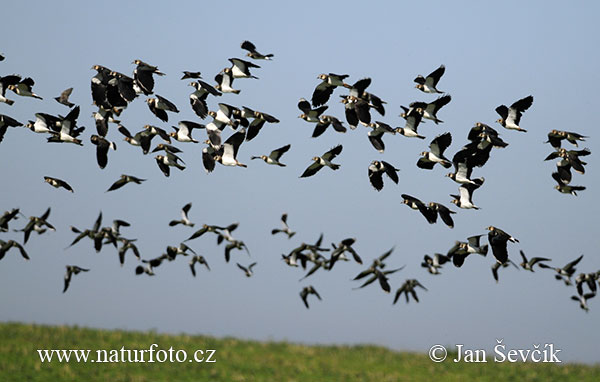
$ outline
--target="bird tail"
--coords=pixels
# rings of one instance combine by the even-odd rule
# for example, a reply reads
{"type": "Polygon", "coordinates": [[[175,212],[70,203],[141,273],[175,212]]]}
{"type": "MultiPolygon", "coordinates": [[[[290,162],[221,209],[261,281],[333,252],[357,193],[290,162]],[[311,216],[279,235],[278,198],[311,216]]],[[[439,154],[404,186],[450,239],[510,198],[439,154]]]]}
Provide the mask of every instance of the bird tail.
{"type": "Polygon", "coordinates": [[[240,90],[236,90],[238,89],[230,91],[235,94],[239,94],[240,92],[240,90]]]}
{"type": "Polygon", "coordinates": [[[14,103],[14,101],[9,99],[6,99],[5,102],[6,103],[9,105],[13,105],[14,103]]]}
{"type": "Polygon", "coordinates": [[[338,170],[340,166],[339,164],[331,164],[331,168],[334,170],[338,170]]]}

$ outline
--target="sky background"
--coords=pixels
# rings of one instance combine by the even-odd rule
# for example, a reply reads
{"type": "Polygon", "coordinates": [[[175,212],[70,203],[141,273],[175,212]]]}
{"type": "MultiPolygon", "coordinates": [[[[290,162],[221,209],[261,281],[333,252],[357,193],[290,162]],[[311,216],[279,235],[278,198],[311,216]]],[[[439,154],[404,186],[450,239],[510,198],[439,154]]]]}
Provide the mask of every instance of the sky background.
{"type": "MultiPolygon", "coordinates": [[[[26,246],[32,260],[26,263],[13,249],[0,263],[0,320],[209,335],[326,344],[374,343],[400,350],[426,351],[434,344],[462,344],[471,349],[492,349],[500,338],[509,349],[531,348],[535,344],[554,343],[564,361],[600,362],[599,301],[591,300],[587,315],[570,297],[576,291],[555,280],[551,271],[502,269],[498,285],[491,276],[492,257],[471,256],[460,270],[447,264],[436,277],[419,266],[424,254],[444,253],[458,240],[484,233],[490,224],[503,229],[521,241],[508,246],[510,259],[520,263],[519,251],[548,258],[558,267],[583,254],[577,273],[600,270],[597,191],[599,186],[596,121],[600,32],[596,17],[600,10],[597,2],[429,2],[427,6],[415,3],[313,2],[292,3],[204,2],[102,2],[5,2],[3,24],[1,75],[31,76],[42,101],[6,93],[15,105],[0,104],[0,111],[26,124],[38,112],[67,115],[68,109],[51,99],[67,87],[75,87],[70,100],[82,107],[78,124],[86,127],[83,147],[67,144],[46,144],[46,136],[23,129],[9,129],[0,145],[0,212],[19,206],[26,216],[39,216],[51,205],[50,219],[58,231],[31,237],[26,246]],[[180,120],[199,121],[189,105],[189,80],[180,81],[182,70],[201,71],[207,83],[235,57],[244,58],[239,44],[248,38],[262,52],[276,55],[253,72],[259,79],[238,79],[234,84],[242,93],[209,99],[209,109],[216,110],[217,102],[250,107],[276,116],[282,122],[264,127],[257,138],[241,146],[238,158],[248,169],[219,166],[207,176],[201,163],[201,145],[176,143],[188,168],[165,179],[152,157],[125,143],[113,124],[107,137],[118,144],[105,170],[99,169],[89,137],[95,133],[90,85],[95,63],[131,75],[135,58],[156,65],[167,75],[156,79],[155,92],[174,102],[181,110],[164,124],[149,111],[141,95],[119,118],[132,133],[149,123],[168,130],[180,120]],[[418,128],[427,140],[385,136],[386,152],[380,155],[369,143],[365,126],[341,135],[330,129],[318,139],[310,138],[314,127],[298,118],[298,98],[310,98],[320,73],[348,73],[348,82],[371,76],[369,91],[387,101],[385,118],[372,111],[372,119],[403,127],[400,105],[437,98],[414,89],[414,77],[435,70],[442,63],[447,68],[438,88],[452,95],[452,102],[437,114],[445,123],[435,126],[430,120],[418,128]],[[487,179],[472,199],[482,210],[456,210],[454,230],[440,223],[431,225],[417,212],[400,203],[402,193],[448,205],[457,188],[440,166],[429,172],[416,167],[416,160],[436,135],[449,131],[454,139],[446,155],[451,158],[467,141],[467,133],[477,120],[497,127],[509,147],[492,151],[490,161],[472,174],[487,179]],[[154,258],[191,235],[193,228],[168,226],[188,201],[194,203],[189,216],[197,225],[241,223],[234,236],[246,242],[253,257],[237,251],[228,265],[212,234],[187,243],[210,262],[211,272],[198,268],[198,277],[192,278],[185,257],[157,268],[155,277],[135,276],[136,259],[129,254],[122,268],[115,249],[107,246],[97,255],[88,239],[64,251],[75,236],[68,227],[90,228],[101,209],[105,226],[118,217],[131,223],[121,234],[136,239],[143,258],[154,258]],[[572,184],[588,187],[577,198],[554,191],[554,162],[542,161],[554,149],[544,142],[550,129],[572,130],[591,137],[579,147],[591,148],[585,175],[574,174],[572,184]],[[323,231],[326,245],[352,236],[365,265],[338,263],[332,272],[319,272],[299,283],[303,270],[286,266],[280,257],[303,242],[313,243],[323,231]],[[386,294],[376,285],[359,290],[352,278],[393,245],[397,249],[388,259],[389,267],[407,266],[390,277],[392,295],[386,294]],[[527,133],[503,130],[496,122],[495,108],[532,94],[535,101],[520,121],[527,133]],[[377,193],[368,182],[367,167],[375,159],[388,161],[401,170],[399,186],[384,178],[385,188],[377,193]],[[310,179],[297,178],[311,162],[310,158],[343,143],[339,171],[324,169],[310,179]],[[408,278],[417,278],[429,291],[419,291],[420,303],[392,305],[394,291],[408,278]],[[249,159],[289,143],[292,149],[282,157],[285,169],[249,159]],[[104,193],[122,172],[148,179],[144,184],[104,193]],[[68,263],[92,269],[74,277],[67,293],[62,294],[64,270],[68,263]],[[270,236],[284,211],[296,237],[270,236]],[[311,300],[307,311],[298,294],[305,285],[314,285],[324,301],[311,300]],[[64,179],[76,189],[74,194],[44,184],[43,175],[64,179]],[[234,263],[258,262],[253,278],[246,278],[234,263]]],[[[326,113],[343,119],[344,111],[336,89],[326,113]]],[[[0,233],[1,240],[22,239],[22,233],[0,233]]],[[[22,228],[26,222],[19,218],[10,228],[22,228]]],[[[205,140],[204,131],[194,131],[195,138],[205,140]]]]}

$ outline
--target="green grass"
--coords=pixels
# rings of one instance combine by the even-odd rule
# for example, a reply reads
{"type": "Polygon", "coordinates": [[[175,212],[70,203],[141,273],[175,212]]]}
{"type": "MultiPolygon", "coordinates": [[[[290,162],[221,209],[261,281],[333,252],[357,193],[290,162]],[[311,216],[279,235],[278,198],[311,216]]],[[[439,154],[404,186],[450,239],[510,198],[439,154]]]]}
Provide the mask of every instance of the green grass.
{"type": "Polygon", "coordinates": [[[455,363],[448,360],[442,363],[433,363],[426,354],[395,352],[378,346],[305,346],[282,342],[266,342],[246,341],[229,338],[218,339],[205,336],[168,335],[151,332],[131,332],[112,330],[102,330],[74,327],[30,325],[14,323],[0,323],[0,381],[259,381],[446,381],[554,381],[600,381],[600,366],[590,366],[574,364],[489,363],[481,364],[455,363]],[[215,349],[215,363],[174,362],[156,363],[115,363],[41,362],[36,349],[92,349],[90,359],[96,357],[95,349],[148,349],[152,343],[158,344],[158,349],[184,349],[191,356],[197,349],[215,349]]]}

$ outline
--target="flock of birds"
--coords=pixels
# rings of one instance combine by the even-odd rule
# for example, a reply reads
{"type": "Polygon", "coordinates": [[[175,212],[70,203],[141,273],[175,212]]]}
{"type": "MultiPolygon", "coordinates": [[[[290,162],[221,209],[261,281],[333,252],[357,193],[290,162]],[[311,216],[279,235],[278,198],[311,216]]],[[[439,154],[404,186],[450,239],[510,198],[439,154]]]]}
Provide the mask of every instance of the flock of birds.
{"type": "MultiPolygon", "coordinates": [[[[170,133],[158,126],[147,124],[133,134],[118,119],[138,97],[144,97],[149,110],[159,120],[165,123],[179,108],[165,97],[154,93],[154,80],[165,75],[155,66],[135,59],[132,77],[97,64],[91,68],[97,72],[91,80],[91,97],[97,110],[93,114],[96,130],[88,139],[96,148],[96,160],[101,170],[107,166],[109,151],[118,149],[116,143],[107,138],[111,125],[115,125],[128,144],[141,148],[142,154],[155,153],[154,159],[163,176],[170,177],[171,167],[183,171],[186,167],[181,157],[182,151],[173,142],[203,144],[201,155],[204,168],[209,173],[215,170],[216,165],[248,167],[237,158],[242,144],[256,138],[266,125],[280,123],[279,119],[263,111],[218,102],[216,111],[210,110],[208,101],[227,93],[239,94],[241,90],[234,88],[234,80],[258,78],[251,73],[261,66],[239,58],[229,58],[229,65],[216,74],[213,86],[203,80],[200,72],[184,71],[181,80],[191,79],[190,107],[200,120],[209,119],[208,123],[180,120],[170,133]],[[196,139],[191,135],[198,130],[206,131],[206,139],[196,139]],[[157,135],[161,142],[152,147],[152,142],[157,135]],[[233,132],[225,138],[226,127],[233,132]]],[[[446,68],[442,65],[427,76],[418,75],[414,80],[416,89],[426,94],[440,94],[432,102],[414,102],[402,107],[403,126],[395,128],[382,121],[374,120],[372,112],[385,117],[385,101],[367,90],[371,83],[371,78],[360,79],[352,84],[346,82],[349,76],[331,73],[321,75],[310,100],[301,97],[297,105],[302,120],[314,126],[313,139],[323,135],[329,127],[339,133],[355,130],[360,126],[367,128],[366,137],[377,152],[384,153],[386,134],[421,140],[427,138],[417,132],[421,123],[428,119],[437,125],[444,122],[436,114],[451,101],[451,96],[437,89],[446,68]],[[344,121],[326,113],[329,101],[337,88],[348,92],[339,96],[344,108],[344,121]]],[[[91,228],[83,229],[71,226],[70,230],[76,235],[68,248],[87,238],[92,242],[95,251],[100,252],[104,245],[112,245],[118,254],[121,266],[129,252],[140,262],[134,274],[154,276],[156,268],[181,256],[187,258],[192,277],[197,275],[196,263],[211,271],[207,259],[193,250],[190,243],[204,235],[214,234],[218,245],[223,245],[225,262],[229,263],[235,251],[251,254],[245,242],[232,236],[239,223],[222,226],[205,223],[177,245],[167,246],[163,254],[151,259],[142,259],[134,238],[126,238],[120,230],[131,225],[126,220],[115,219],[110,226],[102,226],[103,217],[101,212],[91,228]]],[[[473,201],[473,193],[485,183],[484,177],[473,177],[473,170],[485,166],[493,149],[507,148],[508,143],[501,139],[498,131],[485,123],[476,122],[469,132],[464,146],[449,159],[445,154],[453,139],[450,132],[442,133],[429,142],[429,151],[423,151],[416,165],[422,170],[433,170],[437,164],[448,169],[454,167],[446,176],[458,184],[458,194],[452,194],[451,203],[462,209],[480,209],[473,201]]],[[[493,257],[492,274],[497,283],[499,269],[512,265],[519,268],[508,256],[508,242],[517,243],[517,238],[497,227],[488,226],[487,244],[483,244],[484,233],[457,242],[444,254],[425,255],[421,264],[431,275],[439,275],[443,265],[450,262],[459,269],[471,253],[486,256],[490,246],[493,257]]],[[[68,143],[83,146],[82,134],[86,128],[77,124],[81,108],[68,100],[74,88],[68,88],[54,100],[70,109],[66,116],[35,112],[35,119],[24,124],[5,114],[0,114],[0,143],[10,128],[24,127],[47,136],[48,143],[68,143]]],[[[319,271],[331,271],[338,261],[352,261],[363,265],[363,260],[353,247],[357,238],[347,238],[327,246],[320,235],[314,244],[302,243],[281,257],[287,266],[303,269],[302,281],[319,271]]],[[[548,141],[555,150],[545,160],[559,159],[553,174],[558,192],[575,195],[586,187],[570,185],[572,169],[583,175],[585,163],[579,158],[591,154],[590,149],[570,150],[561,147],[564,139],[576,146],[589,137],[573,132],[553,130],[548,134],[548,141]]],[[[24,232],[22,244],[14,239],[0,242],[0,260],[14,247],[25,260],[30,259],[24,247],[34,231],[39,234],[57,229],[49,222],[51,208],[39,216],[26,217],[17,207],[0,215],[0,233],[24,232]],[[23,216],[28,221],[23,228],[14,229],[13,222],[23,216]]],[[[377,282],[385,293],[391,293],[390,277],[405,266],[390,269],[385,262],[395,249],[391,249],[375,259],[352,280],[363,282],[356,290],[377,282]]],[[[453,215],[457,212],[438,202],[423,202],[414,196],[402,194],[402,203],[417,211],[432,225],[439,219],[450,228],[454,227],[453,215]]],[[[16,102],[7,96],[9,90],[22,97],[42,98],[33,91],[35,81],[29,77],[13,74],[0,77],[0,102],[10,106],[16,102]]],[[[528,259],[521,249],[521,268],[534,273],[534,266],[555,271],[555,279],[571,285],[582,255],[560,268],[548,264],[551,259],[539,257],[528,259]]],[[[533,105],[533,96],[527,96],[507,106],[502,104],[495,109],[500,117],[497,121],[504,129],[526,132],[520,125],[521,116],[533,105]]],[[[595,296],[600,279],[600,271],[578,274],[574,281],[576,292],[571,298],[579,302],[582,309],[588,310],[587,300],[595,296]]],[[[384,160],[373,160],[368,166],[368,180],[376,191],[384,189],[384,174],[395,184],[399,184],[398,167],[384,160]]],[[[342,153],[343,147],[341,143],[321,155],[315,155],[299,178],[311,177],[326,167],[332,170],[341,168],[334,160],[342,153]]],[[[406,302],[412,297],[418,303],[417,288],[428,289],[416,279],[408,278],[395,290],[394,305],[404,293],[406,302]]],[[[249,157],[275,166],[286,167],[281,158],[292,146],[288,144],[262,155],[249,157]]],[[[113,192],[131,183],[141,185],[146,179],[123,173],[106,191],[113,192]]],[[[273,60],[273,54],[261,54],[249,40],[240,44],[251,60],[273,60]]],[[[181,209],[181,218],[167,223],[171,227],[182,226],[192,228],[196,225],[189,217],[192,202],[181,209]]],[[[73,276],[90,270],[74,265],[66,265],[63,293],[69,289],[73,276]]],[[[272,235],[284,234],[290,241],[296,233],[289,228],[287,214],[282,214],[280,228],[272,228],[272,235]]],[[[67,181],[46,175],[43,180],[53,187],[75,192],[67,181]]],[[[300,290],[301,301],[309,308],[308,297],[312,294],[321,301],[321,296],[311,284],[300,290]]],[[[244,264],[235,262],[246,277],[253,277],[256,263],[244,264]]]]}

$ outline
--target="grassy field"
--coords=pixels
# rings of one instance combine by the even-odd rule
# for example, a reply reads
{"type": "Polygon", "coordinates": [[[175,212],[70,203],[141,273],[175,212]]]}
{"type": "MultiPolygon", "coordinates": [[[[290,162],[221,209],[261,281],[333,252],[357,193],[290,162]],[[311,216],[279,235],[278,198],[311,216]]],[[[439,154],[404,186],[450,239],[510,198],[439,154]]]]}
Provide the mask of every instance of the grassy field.
{"type": "MultiPolygon", "coordinates": [[[[204,336],[167,335],[150,332],[131,332],[70,327],[58,327],[12,323],[0,323],[0,381],[252,381],[440,381],[463,381],[467,380],[488,381],[510,380],[515,381],[600,381],[600,367],[571,364],[560,365],[524,363],[511,364],[490,362],[483,364],[454,363],[448,360],[442,363],[433,363],[426,354],[395,352],[377,346],[305,346],[287,343],[243,341],[231,338],[218,339],[204,336]],[[119,349],[150,349],[152,344],[156,344],[154,358],[168,356],[166,351],[159,355],[157,350],[185,350],[191,359],[196,350],[216,349],[210,360],[217,362],[166,362],[162,363],[94,362],[97,348],[107,350],[107,357],[128,356],[119,349]],[[91,349],[88,362],[77,362],[72,354],[70,362],[41,362],[37,349],[91,349]]],[[[209,352],[204,351],[204,361],[208,361],[209,352]]],[[[148,361],[149,353],[145,352],[144,359],[148,361]]]]}

